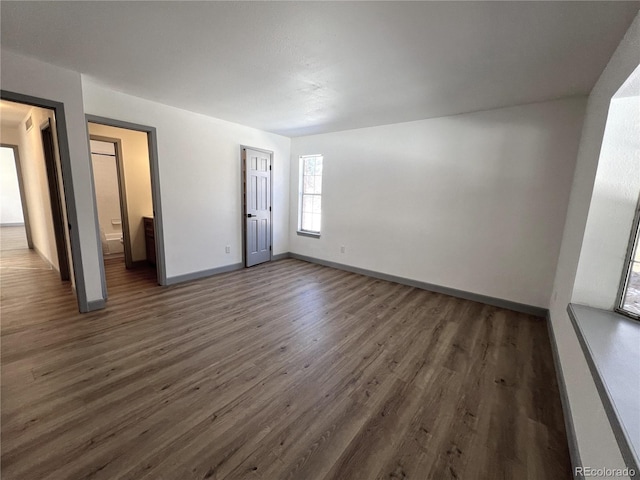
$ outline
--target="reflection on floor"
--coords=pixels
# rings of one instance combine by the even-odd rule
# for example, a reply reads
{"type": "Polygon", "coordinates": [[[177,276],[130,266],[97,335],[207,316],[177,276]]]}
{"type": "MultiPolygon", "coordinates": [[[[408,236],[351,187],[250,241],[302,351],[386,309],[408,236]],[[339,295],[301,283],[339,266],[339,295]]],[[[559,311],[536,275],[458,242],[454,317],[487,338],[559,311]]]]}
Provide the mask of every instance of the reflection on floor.
{"type": "MultiPolygon", "coordinates": [[[[61,294],[60,286],[64,292],[73,294],[70,282],[61,282],[58,272],[34,250],[28,247],[24,226],[0,227],[0,276],[7,276],[7,281],[18,281],[22,286],[26,295],[35,295],[39,293],[46,297],[48,292],[54,295],[61,294]],[[29,276],[27,271],[20,277],[20,271],[43,270],[43,275],[29,276]]],[[[157,285],[156,271],[153,267],[145,265],[129,270],[125,269],[124,256],[106,256],[104,262],[109,298],[127,291],[127,286],[132,282],[144,282],[150,287],[157,285]]],[[[4,302],[6,298],[3,294],[2,301],[4,302]]],[[[74,298],[73,305],[77,305],[74,298]]]]}
{"type": "MultiPolygon", "coordinates": [[[[39,313],[48,316],[46,312],[54,312],[65,317],[74,316],[78,310],[77,302],[70,283],[61,281],[58,273],[34,250],[28,249],[24,227],[0,227],[0,265],[2,321],[3,333],[5,327],[9,326],[18,320],[19,329],[23,327],[24,319],[20,320],[24,314],[33,315],[39,313]]],[[[5,344],[3,336],[2,344],[3,348],[5,344]]]]}
{"type": "Polygon", "coordinates": [[[121,262],[106,264],[110,297],[105,310],[79,315],[72,295],[51,271],[13,270],[2,276],[2,479],[225,479],[445,479],[567,479],[571,474],[562,412],[545,322],[530,316],[291,259],[287,259],[166,288],[156,286],[153,269],[126,271],[121,262]]]}
{"type": "Polygon", "coordinates": [[[25,226],[2,226],[0,229],[0,250],[5,251],[11,250],[26,249],[28,248],[25,229],[25,226]]]}
{"type": "Polygon", "coordinates": [[[131,285],[137,285],[138,287],[149,288],[157,287],[157,276],[156,271],[153,267],[146,265],[139,266],[135,268],[127,270],[125,264],[123,256],[116,255],[104,256],[105,271],[107,283],[108,297],[112,299],[117,296],[122,294],[131,293],[131,285]]]}
{"type": "Polygon", "coordinates": [[[4,226],[0,228],[0,268],[4,274],[6,269],[25,269],[52,270],[52,266],[42,259],[35,250],[29,250],[24,226],[4,226]]]}

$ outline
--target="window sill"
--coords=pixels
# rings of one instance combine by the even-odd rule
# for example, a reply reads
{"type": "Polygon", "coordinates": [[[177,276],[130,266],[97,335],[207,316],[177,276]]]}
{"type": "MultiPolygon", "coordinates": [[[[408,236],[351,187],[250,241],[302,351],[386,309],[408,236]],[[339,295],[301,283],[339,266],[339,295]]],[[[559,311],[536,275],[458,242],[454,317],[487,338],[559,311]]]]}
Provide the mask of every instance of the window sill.
{"type": "Polygon", "coordinates": [[[638,471],[640,447],[640,400],[640,348],[640,323],[625,316],[617,313],[576,304],[568,304],[568,312],[614,433],[627,467],[638,471]]]}
{"type": "Polygon", "coordinates": [[[298,236],[302,236],[314,238],[320,238],[320,233],[309,232],[305,231],[298,230],[297,233],[298,236]]]}

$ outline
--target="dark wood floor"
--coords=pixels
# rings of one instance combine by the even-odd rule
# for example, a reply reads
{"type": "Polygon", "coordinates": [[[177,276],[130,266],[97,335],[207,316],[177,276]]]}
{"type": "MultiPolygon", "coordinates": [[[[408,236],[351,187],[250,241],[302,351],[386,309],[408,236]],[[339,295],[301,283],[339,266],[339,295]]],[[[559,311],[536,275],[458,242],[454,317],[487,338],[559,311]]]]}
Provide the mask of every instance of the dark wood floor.
{"type": "Polygon", "coordinates": [[[398,479],[570,479],[568,450],[545,322],[522,314],[294,260],[285,260],[165,289],[154,285],[155,271],[144,269],[126,273],[120,261],[106,265],[110,296],[106,310],[80,316],[72,292],[49,270],[2,269],[1,342],[2,391],[1,464],[3,479],[398,479]]]}

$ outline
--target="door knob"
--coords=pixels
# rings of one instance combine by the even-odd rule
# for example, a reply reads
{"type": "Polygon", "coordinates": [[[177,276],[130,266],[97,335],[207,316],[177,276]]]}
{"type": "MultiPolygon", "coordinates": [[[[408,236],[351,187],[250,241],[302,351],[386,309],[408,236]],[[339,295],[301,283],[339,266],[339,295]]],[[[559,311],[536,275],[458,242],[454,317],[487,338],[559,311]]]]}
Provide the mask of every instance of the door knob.
{"type": "Polygon", "coordinates": [[[249,214],[247,214],[247,218],[257,217],[257,215],[249,214]]]}

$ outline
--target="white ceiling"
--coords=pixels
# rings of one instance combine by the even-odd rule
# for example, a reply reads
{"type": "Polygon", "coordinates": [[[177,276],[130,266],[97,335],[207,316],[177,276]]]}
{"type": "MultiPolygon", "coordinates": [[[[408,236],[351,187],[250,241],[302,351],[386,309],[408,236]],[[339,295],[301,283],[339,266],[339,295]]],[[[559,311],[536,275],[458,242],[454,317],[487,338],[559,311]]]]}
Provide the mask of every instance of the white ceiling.
{"type": "MultiPolygon", "coordinates": [[[[623,84],[619,89],[614,96],[614,98],[623,98],[636,97],[640,96],[640,65],[638,65],[632,73],[623,84]]],[[[638,253],[640,256],[640,249],[638,253]]]]}
{"type": "Polygon", "coordinates": [[[4,100],[0,100],[0,127],[14,128],[19,126],[33,107],[29,105],[20,104],[4,100]]]}
{"type": "Polygon", "coordinates": [[[1,41],[3,47],[81,72],[100,84],[144,98],[285,135],[295,136],[421,119],[589,93],[638,10],[638,2],[154,2],[2,2],[1,41]]]}

